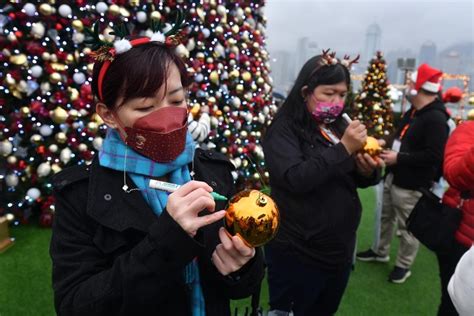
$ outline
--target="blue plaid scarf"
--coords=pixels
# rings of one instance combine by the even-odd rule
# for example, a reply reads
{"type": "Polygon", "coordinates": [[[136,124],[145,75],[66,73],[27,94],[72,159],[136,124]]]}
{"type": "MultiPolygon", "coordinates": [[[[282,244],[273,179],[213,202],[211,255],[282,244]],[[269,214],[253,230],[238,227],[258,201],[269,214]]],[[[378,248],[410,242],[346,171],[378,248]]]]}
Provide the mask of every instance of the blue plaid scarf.
{"type": "MultiPolygon", "coordinates": [[[[169,174],[171,184],[172,183],[181,185],[191,181],[188,164],[192,162],[195,146],[193,139],[189,133],[187,135],[185,149],[175,160],[169,163],[158,163],[153,161],[146,157],[141,155],[126,145],[120,137],[118,132],[110,128],[99,152],[99,161],[101,166],[127,173],[141,191],[144,198],[151,207],[156,215],[159,216],[167,204],[168,193],[158,190],[152,189],[148,187],[149,181],[152,177],[160,177],[169,174]]],[[[200,281],[197,259],[194,259],[191,263],[187,265],[184,272],[184,276],[186,284],[190,285],[192,290],[191,303],[193,316],[205,316],[205,310],[204,298],[200,281]]]]}

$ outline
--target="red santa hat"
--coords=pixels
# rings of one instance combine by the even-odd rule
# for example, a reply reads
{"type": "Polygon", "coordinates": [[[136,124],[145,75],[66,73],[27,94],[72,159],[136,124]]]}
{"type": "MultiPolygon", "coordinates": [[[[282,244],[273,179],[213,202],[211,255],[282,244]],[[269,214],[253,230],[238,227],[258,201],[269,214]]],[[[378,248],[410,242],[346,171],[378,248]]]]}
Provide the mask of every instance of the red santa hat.
{"type": "Polygon", "coordinates": [[[413,73],[411,78],[415,85],[414,90],[418,91],[421,89],[434,93],[440,92],[441,86],[440,82],[443,74],[441,71],[432,67],[427,64],[423,64],[419,66],[417,71],[413,73]]]}
{"type": "Polygon", "coordinates": [[[462,98],[463,92],[460,88],[456,87],[451,87],[450,89],[449,87],[443,95],[443,102],[447,103],[448,102],[452,103],[456,103],[460,101],[462,98]]]}

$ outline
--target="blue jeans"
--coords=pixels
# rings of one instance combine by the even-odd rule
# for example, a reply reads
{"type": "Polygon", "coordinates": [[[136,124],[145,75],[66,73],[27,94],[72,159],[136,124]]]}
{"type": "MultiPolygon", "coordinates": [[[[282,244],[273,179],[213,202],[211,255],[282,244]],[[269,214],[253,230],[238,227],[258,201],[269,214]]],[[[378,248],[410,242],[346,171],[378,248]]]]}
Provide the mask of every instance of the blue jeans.
{"type": "Polygon", "coordinates": [[[270,243],[265,246],[265,258],[267,266],[270,301],[270,310],[290,311],[292,310],[295,316],[312,315],[332,315],[336,312],[348,282],[351,269],[350,265],[346,269],[335,271],[323,270],[317,267],[300,262],[297,257],[275,246],[270,243]]]}

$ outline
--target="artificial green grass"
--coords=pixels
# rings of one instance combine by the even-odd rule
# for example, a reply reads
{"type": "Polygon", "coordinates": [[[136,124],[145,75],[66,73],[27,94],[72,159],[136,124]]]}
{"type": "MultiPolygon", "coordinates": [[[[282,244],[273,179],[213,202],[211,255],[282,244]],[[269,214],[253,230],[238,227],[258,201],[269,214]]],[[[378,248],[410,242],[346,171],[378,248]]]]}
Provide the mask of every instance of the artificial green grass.
{"type": "MultiPolygon", "coordinates": [[[[398,238],[394,237],[390,264],[357,262],[339,309],[337,315],[382,315],[386,316],[397,315],[435,315],[440,299],[440,289],[436,257],[422,246],[412,270],[412,275],[405,284],[393,284],[386,281],[393,266],[398,246],[398,238]]],[[[0,316],[54,315],[51,284],[51,263],[48,252],[51,230],[29,226],[11,228],[11,235],[16,238],[15,245],[0,256],[0,316]]],[[[364,210],[358,236],[358,249],[365,250],[372,244],[374,219],[374,195],[372,189],[360,190],[360,195],[364,206],[364,210]]],[[[245,308],[250,306],[250,299],[232,302],[232,313],[237,306],[242,316],[245,308]]],[[[264,309],[268,309],[268,288],[266,282],[262,286],[261,305],[264,309]]]]}

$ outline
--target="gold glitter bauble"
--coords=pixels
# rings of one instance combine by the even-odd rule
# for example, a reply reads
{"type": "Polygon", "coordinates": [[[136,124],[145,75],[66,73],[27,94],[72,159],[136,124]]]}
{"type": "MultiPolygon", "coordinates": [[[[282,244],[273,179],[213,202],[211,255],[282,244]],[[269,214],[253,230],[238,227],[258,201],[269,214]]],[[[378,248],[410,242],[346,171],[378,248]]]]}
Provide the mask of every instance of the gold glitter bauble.
{"type": "Polygon", "coordinates": [[[42,136],[38,134],[35,134],[30,137],[30,141],[35,144],[40,144],[42,142],[43,138],[42,136]]]}
{"type": "Polygon", "coordinates": [[[57,141],[59,143],[65,143],[67,141],[67,137],[65,133],[61,132],[60,132],[55,135],[56,142],[57,141]]]}
{"type": "Polygon", "coordinates": [[[116,16],[120,14],[120,7],[117,5],[116,4],[112,4],[109,8],[109,13],[111,13],[111,14],[116,16]]]}
{"type": "Polygon", "coordinates": [[[51,5],[44,3],[40,5],[39,10],[40,13],[47,16],[51,15],[53,11],[53,7],[51,5]]]}
{"type": "Polygon", "coordinates": [[[55,174],[61,171],[63,169],[57,164],[53,164],[51,167],[52,170],[55,174]]]}
{"type": "Polygon", "coordinates": [[[251,74],[249,74],[251,73],[247,71],[242,74],[242,79],[245,81],[250,81],[252,78],[251,74]]]}
{"type": "Polygon", "coordinates": [[[256,190],[244,190],[235,195],[230,201],[227,210],[225,218],[225,227],[228,233],[233,236],[236,235],[240,236],[247,245],[253,247],[257,247],[263,245],[271,240],[275,236],[279,226],[279,211],[274,201],[268,195],[256,190]]]}
{"type": "Polygon", "coordinates": [[[68,116],[68,112],[62,108],[60,107],[58,107],[54,109],[50,115],[53,121],[58,124],[64,123],[67,120],[68,116]]]}
{"type": "Polygon", "coordinates": [[[55,72],[50,75],[50,79],[51,83],[55,84],[61,81],[61,75],[59,73],[55,72]]]}
{"type": "Polygon", "coordinates": [[[12,155],[12,156],[7,157],[7,162],[10,164],[16,164],[18,160],[17,157],[12,155]]]}
{"type": "Polygon", "coordinates": [[[82,31],[84,27],[83,22],[80,20],[75,20],[72,22],[72,26],[75,30],[79,31],[82,31]]]}
{"type": "Polygon", "coordinates": [[[27,107],[22,107],[20,110],[22,117],[27,117],[30,113],[30,109],[27,107]]]}
{"type": "Polygon", "coordinates": [[[161,19],[161,15],[160,12],[156,11],[155,11],[153,12],[152,12],[150,16],[151,18],[151,19],[155,20],[159,20],[161,19]]]}
{"type": "Polygon", "coordinates": [[[372,157],[376,157],[377,156],[381,153],[383,149],[380,145],[376,138],[369,136],[368,135],[366,143],[362,151],[363,153],[367,153],[368,154],[372,157]]]}
{"type": "Polygon", "coordinates": [[[212,71],[209,77],[209,78],[211,81],[213,83],[217,85],[219,82],[219,77],[218,72],[214,70],[215,71],[212,71]]]}
{"type": "Polygon", "coordinates": [[[467,116],[468,120],[474,120],[474,109],[472,109],[468,111],[467,116]]]}
{"type": "Polygon", "coordinates": [[[20,54],[18,55],[14,55],[10,56],[10,62],[15,65],[25,65],[27,62],[27,58],[25,54],[20,54]]]}
{"type": "Polygon", "coordinates": [[[98,129],[98,124],[96,122],[92,122],[92,121],[87,124],[87,126],[88,130],[93,133],[96,133],[98,129]]]}

